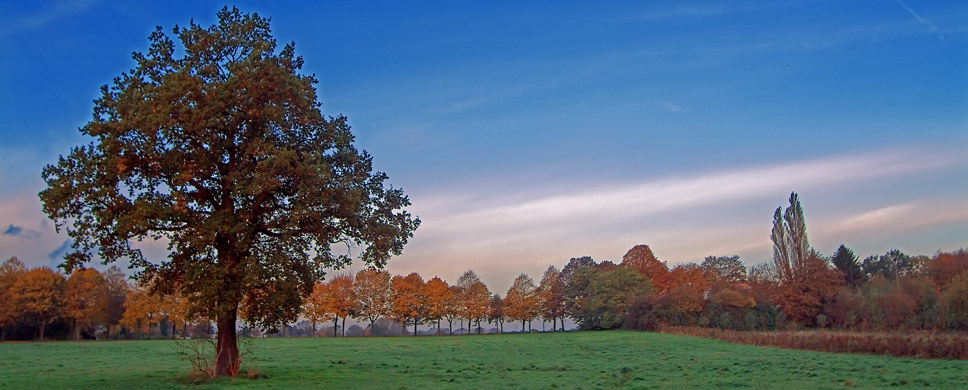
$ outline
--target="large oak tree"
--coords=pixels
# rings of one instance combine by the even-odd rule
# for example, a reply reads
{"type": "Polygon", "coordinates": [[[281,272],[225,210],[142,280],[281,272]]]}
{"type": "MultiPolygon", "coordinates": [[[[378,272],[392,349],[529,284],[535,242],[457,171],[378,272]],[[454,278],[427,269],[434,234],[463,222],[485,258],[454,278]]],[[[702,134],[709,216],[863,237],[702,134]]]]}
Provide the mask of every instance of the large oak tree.
{"type": "Polygon", "coordinates": [[[224,7],[216,24],[206,28],[192,22],[187,28],[174,27],[175,41],[159,27],[150,35],[147,53],[134,53],[135,67],[115,78],[111,86],[103,86],[90,122],[79,130],[94,139],[42,171],[48,187],[40,194],[47,214],[74,239],[74,250],[64,258],[66,271],[98,258],[106,263],[126,257],[159,292],[178,288],[191,302],[193,311],[217,320],[216,376],[236,375],[240,365],[235,332],[240,304],[252,324],[268,327],[294,320],[302,299],[323,276],[323,268],[339,268],[350,263],[351,257],[336,249],[344,245],[359,249],[362,262],[381,268],[391,255],[399,254],[420,221],[402,209],[410,204],[403,191],[383,185],[388,176],[371,170],[371,155],[356,149],[345,117],[326,117],[321,114],[313,76],[299,74],[303,63],[291,43],[278,49],[267,18],[224,7]],[[170,254],[164,259],[148,259],[131,242],[145,240],[167,240],[170,254]]]}

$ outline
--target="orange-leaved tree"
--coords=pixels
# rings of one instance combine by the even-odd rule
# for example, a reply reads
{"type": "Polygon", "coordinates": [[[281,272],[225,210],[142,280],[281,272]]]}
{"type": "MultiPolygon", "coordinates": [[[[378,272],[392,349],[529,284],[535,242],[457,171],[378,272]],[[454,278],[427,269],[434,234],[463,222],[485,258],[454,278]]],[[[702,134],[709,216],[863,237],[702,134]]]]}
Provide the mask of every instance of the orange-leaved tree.
{"type": "Polygon", "coordinates": [[[669,287],[668,276],[669,271],[665,263],[657,259],[648,245],[641,244],[633,247],[623,256],[623,260],[620,266],[630,267],[649,278],[653,286],[659,293],[668,291],[669,287]]]}
{"type": "Polygon", "coordinates": [[[43,340],[45,327],[61,315],[64,299],[63,294],[64,276],[46,267],[30,269],[12,286],[12,296],[18,316],[38,326],[38,339],[43,340]]]}
{"type": "Polygon", "coordinates": [[[463,289],[459,286],[454,285],[449,287],[450,293],[449,297],[444,302],[444,310],[443,315],[448,321],[450,334],[454,334],[453,323],[455,319],[459,320],[463,314],[463,303],[464,294],[463,289]]]}
{"type": "Polygon", "coordinates": [[[523,273],[515,278],[504,299],[505,306],[504,310],[509,319],[522,322],[522,332],[530,332],[530,326],[526,326],[539,312],[539,300],[533,280],[526,274],[523,273]]]}
{"type": "Polygon", "coordinates": [[[5,340],[6,336],[5,328],[8,323],[12,323],[17,317],[17,313],[14,296],[12,289],[13,285],[27,272],[26,268],[22,262],[16,257],[11,257],[2,264],[0,264],[0,341],[5,340]]]}
{"type": "Polygon", "coordinates": [[[131,329],[135,329],[140,338],[145,332],[145,325],[147,328],[148,337],[150,338],[151,330],[151,324],[160,320],[162,311],[160,298],[156,294],[152,294],[150,290],[141,284],[136,284],[129,293],[126,303],[126,308],[121,320],[122,324],[131,329]]]}
{"type": "Polygon", "coordinates": [[[365,269],[358,272],[355,277],[354,290],[357,305],[356,316],[369,321],[371,331],[377,318],[388,315],[392,306],[392,289],[390,275],[385,271],[381,271],[373,269],[365,269]]]}
{"type": "Polygon", "coordinates": [[[680,313],[687,313],[692,314],[700,312],[704,307],[704,301],[703,297],[707,289],[707,283],[701,267],[695,264],[681,264],[673,268],[668,275],[668,286],[670,295],[675,305],[676,311],[680,313]]]}
{"type": "Polygon", "coordinates": [[[407,325],[413,323],[413,335],[417,336],[417,326],[425,319],[427,310],[426,284],[418,273],[414,272],[404,276],[396,275],[390,280],[393,288],[393,302],[391,312],[393,317],[401,322],[404,326],[404,332],[407,325]]]}
{"type": "Polygon", "coordinates": [[[461,306],[461,315],[468,320],[468,328],[471,322],[476,322],[478,329],[478,333],[481,333],[480,323],[482,319],[486,318],[490,307],[490,292],[474,271],[468,270],[459,277],[457,284],[461,290],[460,304],[461,306]]]}
{"type": "Polygon", "coordinates": [[[453,297],[453,293],[449,285],[440,278],[436,276],[426,282],[426,291],[427,311],[426,316],[428,321],[436,322],[436,328],[438,335],[440,332],[440,320],[446,316],[448,306],[453,297]]]}
{"type": "Polygon", "coordinates": [[[343,336],[345,336],[345,332],[346,318],[355,314],[357,306],[357,301],[354,288],[354,278],[349,275],[338,275],[329,282],[330,290],[332,297],[330,311],[335,315],[336,319],[342,319],[342,328],[343,336]]]}
{"type": "Polygon", "coordinates": [[[63,317],[71,319],[72,337],[79,341],[82,329],[95,330],[97,324],[105,318],[108,305],[108,291],[106,282],[102,274],[94,269],[78,269],[73,272],[65,283],[64,288],[65,303],[63,317]]]}
{"type": "MultiPolygon", "coordinates": [[[[328,309],[333,306],[330,302],[333,295],[330,291],[330,285],[327,283],[317,283],[312,292],[307,298],[303,300],[302,311],[303,315],[310,321],[312,328],[312,333],[313,337],[317,336],[316,326],[317,324],[337,317],[328,309]]],[[[336,326],[334,323],[334,335],[335,337],[336,326]]]]}
{"type": "Polygon", "coordinates": [[[538,291],[540,314],[544,319],[552,319],[554,332],[558,329],[558,320],[561,320],[562,328],[567,306],[564,297],[565,282],[560,272],[552,265],[546,270],[538,287],[538,291]]]}

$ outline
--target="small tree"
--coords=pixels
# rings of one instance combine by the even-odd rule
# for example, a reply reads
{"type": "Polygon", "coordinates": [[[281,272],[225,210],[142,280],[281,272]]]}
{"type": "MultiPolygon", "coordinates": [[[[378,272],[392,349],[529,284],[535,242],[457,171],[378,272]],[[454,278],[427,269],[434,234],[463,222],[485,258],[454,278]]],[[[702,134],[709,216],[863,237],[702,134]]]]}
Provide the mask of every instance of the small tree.
{"type": "MultiPolygon", "coordinates": [[[[330,308],[334,306],[331,302],[333,299],[329,283],[317,283],[314,287],[313,292],[303,301],[302,312],[305,317],[310,321],[311,325],[312,337],[317,337],[316,325],[334,318],[338,318],[331,312],[330,308]]],[[[334,337],[336,330],[336,326],[334,323],[334,337]]]]}
{"type": "Polygon", "coordinates": [[[105,284],[108,296],[107,301],[107,307],[105,311],[104,323],[106,327],[107,337],[113,337],[112,327],[119,325],[124,314],[128,296],[131,287],[128,283],[127,278],[117,266],[111,266],[104,274],[105,284]]]}
{"type": "Polygon", "coordinates": [[[16,283],[27,271],[23,263],[19,261],[16,257],[11,257],[2,264],[0,264],[0,341],[5,341],[7,324],[11,323],[17,318],[18,314],[14,292],[12,288],[16,283]]]}
{"type": "Polygon", "coordinates": [[[440,320],[447,315],[447,309],[450,302],[453,298],[453,293],[449,285],[439,277],[435,277],[426,282],[427,320],[436,322],[437,333],[440,333],[440,320]]]}
{"type": "Polygon", "coordinates": [[[852,287],[858,286],[864,281],[865,277],[864,273],[858,260],[854,253],[844,245],[840,245],[832,257],[831,260],[833,264],[843,275],[845,283],[852,287]]]}
{"type": "Polygon", "coordinates": [[[637,271],[649,279],[658,292],[663,292],[667,291],[669,287],[668,278],[668,267],[662,262],[657,259],[648,245],[640,244],[632,248],[623,256],[623,260],[620,266],[629,267],[637,271]]]}
{"type": "Polygon", "coordinates": [[[472,322],[476,321],[480,334],[480,321],[487,317],[490,304],[490,292],[474,271],[468,270],[458,278],[457,286],[460,288],[461,295],[459,301],[461,315],[468,320],[468,328],[470,328],[472,322]]]}
{"type": "Polygon", "coordinates": [[[24,319],[38,327],[38,340],[44,340],[44,328],[61,315],[64,298],[63,293],[64,279],[62,275],[46,267],[41,267],[29,270],[14,283],[11,289],[11,296],[17,311],[15,315],[24,319]]]}
{"type": "Polygon", "coordinates": [[[97,322],[102,321],[106,314],[108,302],[108,292],[106,282],[101,273],[93,269],[80,269],[73,272],[66,282],[64,288],[65,303],[64,317],[71,319],[72,337],[79,341],[82,327],[93,329],[97,322]]]}
{"type": "Polygon", "coordinates": [[[413,335],[417,336],[417,326],[425,320],[428,306],[426,291],[426,284],[418,273],[414,272],[406,276],[394,276],[391,281],[393,288],[393,303],[391,311],[393,317],[402,322],[405,328],[409,322],[413,324],[413,335]]]}
{"type": "Polygon", "coordinates": [[[488,321],[489,323],[493,322],[498,329],[498,333],[503,333],[503,323],[507,320],[507,316],[505,312],[505,300],[498,294],[492,294],[490,301],[490,309],[488,315],[488,321]]]}
{"type": "Polygon", "coordinates": [[[747,270],[745,266],[737,254],[732,256],[707,256],[703,261],[700,266],[707,281],[726,284],[741,283],[746,282],[747,270]]]}
{"type": "Polygon", "coordinates": [[[357,302],[354,287],[354,277],[347,275],[340,275],[335,277],[329,282],[331,291],[333,295],[332,306],[332,311],[335,315],[337,319],[342,319],[342,331],[344,337],[345,335],[346,318],[354,314],[357,308],[357,302]]]}
{"type": "Polygon", "coordinates": [[[566,306],[564,298],[564,292],[565,286],[564,279],[559,271],[554,266],[550,266],[545,272],[538,287],[538,291],[540,314],[544,319],[552,319],[553,331],[557,331],[557,326],[558,320],[561,320],[563,325],[564,316],[566,315],[566,306]]]}
{"type": "Polygon", "coordinates": [[[357,273],[355,277],[354,290],[357,305],[356,316],[367,320],[372,329],[376,320],[381,317],[389,314],[392,307],[392,291],[391,278],[387,272],[373,269],[365,269],[357,273]]]}
{"type": "Polygon", "coordinates": [[[514,280],[505,297],[505,312],[510,320],[521,321],[522,325],[522,332],[530,332],[530,326],[526,327],[526,322],[530,322],[539,312],[537,290],[532,279],[527,275],[523,273],[514,280]]]}
{"type": "Polygon", "coordinates": [[[144,333],[144,328],[147,327],[148,338],[151,338],[151,324],[160,320],[162,310],[160,297],[156,294],[152,294],[151,291],[142,285],[136,285],[128,295],[128,299],[126,302],[126,308],[121,319],[121,323],[130,328],[135,329],[140,338],[144,333]]]}

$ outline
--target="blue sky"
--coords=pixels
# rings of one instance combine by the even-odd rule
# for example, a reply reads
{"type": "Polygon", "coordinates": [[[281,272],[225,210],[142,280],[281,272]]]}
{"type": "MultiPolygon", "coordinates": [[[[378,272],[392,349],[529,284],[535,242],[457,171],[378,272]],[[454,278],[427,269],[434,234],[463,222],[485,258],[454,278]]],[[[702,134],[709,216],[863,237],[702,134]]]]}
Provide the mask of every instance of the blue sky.
{"type": "MultiPolygon", "coordinates": [[[[738,254],[750,265],[769,260],[771,214],[794,191],[800,193],[813,246],[827,255],[843,242],[863,257],[896,248],[915,255],[955,249],[968,245],[968,12],[968,3],[957,1],[873,1],[707,2],[493,2],[478,4],[427,2],[311,2],[238,2],[240,9],[271,17],[274,34],[280,42],[294,41],[308,73],[315,73],[325,113],[348,115],[359,146],[374,155],[376,168],[388,172],[393,185],[406,189],[423,224],[403,255],[390,262],[391,272],[438,275],[452,282],[465,269],[475,269],[490,286],[502,293],[520,271],[537,278],[548,265],[562,266],[568,258],[585,255],[616,261],[633,245],[646,242],[669,265],[700,260],[707,255],[738,254]]],[[[76,130],[89,119],[98,88],[132,66],[130,52],[144,50],[154,25],[212,24],[221,2],[46,2],[0,3],[0,239],[0,258],[16,255],[30,265],[53,265],[66,236],[56,234],[39,207],[40,169],[85,140],[76,130]]],[[[149,252],[161,255],[162,244],[145,244],[149,252]]]]}

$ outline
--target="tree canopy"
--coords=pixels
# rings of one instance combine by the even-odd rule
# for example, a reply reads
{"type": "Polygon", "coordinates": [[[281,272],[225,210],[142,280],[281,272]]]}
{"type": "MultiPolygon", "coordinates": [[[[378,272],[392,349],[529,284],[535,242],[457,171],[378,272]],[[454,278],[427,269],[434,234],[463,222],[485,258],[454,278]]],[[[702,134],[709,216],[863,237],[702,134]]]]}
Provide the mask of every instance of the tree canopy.
{"type": "Polygon", "coordinates": [[[178,289],[191,300],[193,311],[218,319],[217,375],[235,375],[239,364],[234,327],[240,305],[246,306],[247,321],[267,327],[295,319],[302,299],[324,275],[323,268],[339,268],[351,262],[350,255],[336,250],[335,245],[358,248],[363,263],[379,268],[392,256],[400,253],[420,221],[403,209],[411,204],[402,190],[386,186],[387,174],[372,171],[372,156],[356,148],[345,116],[327,117],[321,114],[313,76],[298,74],[303,64],[292,42],[278,49],[266,18],[223,7],[214,26],[204,27],[194,23],[173,29],[174,40],[160,26],[149,37],[149,50],[132,54],[137,65],[102,88],[90,121],[79,130],[95,140],[76,148],[42,171],[48,187],[40,193],[45,212],[73,239],[73,250],[65,258],[64,267],[68,272],[96,258],[106,263],[126,257],[159,291],[178,289]],[[169,257],[149,260],[132,242],[144,240],[167,240],[169,257]]]}

